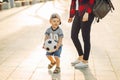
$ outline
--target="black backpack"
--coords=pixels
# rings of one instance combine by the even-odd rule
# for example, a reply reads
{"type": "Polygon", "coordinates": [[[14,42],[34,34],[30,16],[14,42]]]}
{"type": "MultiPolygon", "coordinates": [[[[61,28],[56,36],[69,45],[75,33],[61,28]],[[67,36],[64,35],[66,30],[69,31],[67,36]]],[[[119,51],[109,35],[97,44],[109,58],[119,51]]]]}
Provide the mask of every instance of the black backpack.
{"type": "Polygon", "coordinates": [[[115,9],[114,8],[114,7],[111,1],[109,0],[95,0],[95,3],[93,7],[93,15],[94,13],[96,20],[97,18],[97,22],[99,22],[99,19],[101,19],[105,17],[108,13],[109,12],[115,9]]]}

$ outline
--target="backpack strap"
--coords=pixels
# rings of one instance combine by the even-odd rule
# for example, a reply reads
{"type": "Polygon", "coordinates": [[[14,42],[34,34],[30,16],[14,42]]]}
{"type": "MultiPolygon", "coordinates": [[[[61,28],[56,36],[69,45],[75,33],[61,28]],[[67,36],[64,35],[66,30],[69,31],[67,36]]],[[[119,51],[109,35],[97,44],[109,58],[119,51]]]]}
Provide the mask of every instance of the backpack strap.
{"type": "Polygon", "coordinates": [[[98,23],[100,20],[98,17],[95,17],[95,21],[98,23]]]}
{"type": "Polygon", "coordinates": [[[111,11],[114,10],[115,10],[115,9],[111,1],[112,0],[107,0],[108,3],[111,8],[112,8],[111,11]]]}

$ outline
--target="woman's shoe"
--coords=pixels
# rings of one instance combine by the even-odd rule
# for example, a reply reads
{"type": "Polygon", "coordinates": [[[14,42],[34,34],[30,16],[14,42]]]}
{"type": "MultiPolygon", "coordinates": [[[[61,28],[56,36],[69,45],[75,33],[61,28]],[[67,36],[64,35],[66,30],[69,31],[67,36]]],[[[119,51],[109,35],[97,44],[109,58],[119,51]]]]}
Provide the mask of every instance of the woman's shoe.
{"type": "Polygon", "coordinates": [[[77,64],[76,63],[75,68],[79,68],[77,69],[82,68],[87,68],[88,67],[88,63],[81,62],[77,64]]]}
{"type": "Polygon", "coordinates": [[[73,66],[81,62],[81,61],[77,59],[78,60],[76,60],[73,62],[71,62],[72,66],[73,66]]]}

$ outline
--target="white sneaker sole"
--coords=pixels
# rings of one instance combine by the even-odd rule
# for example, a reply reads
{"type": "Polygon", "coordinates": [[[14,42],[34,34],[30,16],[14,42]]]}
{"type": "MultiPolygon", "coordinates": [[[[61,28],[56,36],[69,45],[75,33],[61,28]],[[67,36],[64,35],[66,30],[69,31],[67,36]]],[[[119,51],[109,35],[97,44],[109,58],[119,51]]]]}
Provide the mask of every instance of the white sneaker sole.
{"type": "Polygon", "coordinates": [[[87,68],[88,68],[88,64],[87,66],[75,66],[76,69],[87,68]]]}
{"type": "Polygon", "coordinates": [[[74,66],[80,62],[76,63],[71,63],[72,66],[74,66]]]}

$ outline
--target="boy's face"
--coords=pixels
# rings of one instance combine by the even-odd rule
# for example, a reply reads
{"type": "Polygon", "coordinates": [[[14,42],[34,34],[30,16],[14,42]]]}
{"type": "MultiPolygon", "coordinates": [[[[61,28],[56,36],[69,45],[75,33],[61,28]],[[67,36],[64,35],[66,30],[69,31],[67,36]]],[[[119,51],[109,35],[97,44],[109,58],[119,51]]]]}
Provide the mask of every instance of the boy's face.
{"type": "Polygon", "coordinates": [[[60,22],[60,19],[58,18],[54,18],[50,20],[50,22],[52,26],[53,29],[55,29],[59,26],[60,22]]]}

